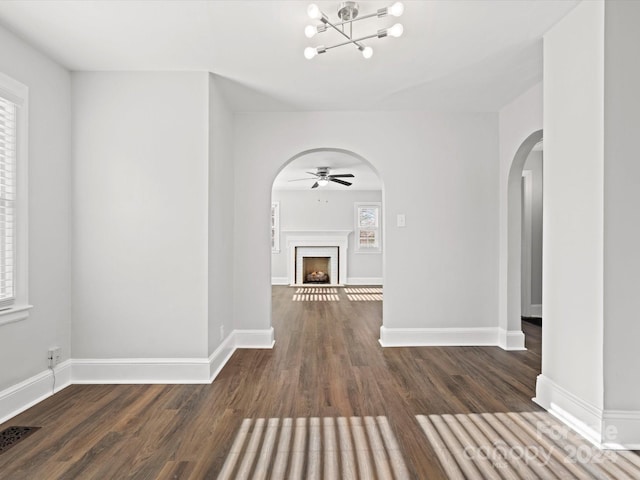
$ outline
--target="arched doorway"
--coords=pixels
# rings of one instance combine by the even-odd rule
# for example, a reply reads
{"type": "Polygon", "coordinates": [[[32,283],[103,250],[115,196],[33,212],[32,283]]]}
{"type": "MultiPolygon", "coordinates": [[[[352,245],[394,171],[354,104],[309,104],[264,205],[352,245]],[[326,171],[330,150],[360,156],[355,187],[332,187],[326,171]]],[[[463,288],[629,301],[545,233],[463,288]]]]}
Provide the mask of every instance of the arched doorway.
{"type": "Polygon", "coordinates": [[[508,178],[508,213],[507,226],[508,244],[507,279],[507,331],[521,331],[521,326],[523,289],[522,278],[523,212],[522,191],[523,183],[523,172],[525,164],[535,146],[541,142],[543,134],[542,130],[538,130],[527,137],[518,149],[511,165],[508,178]]]}
{"type": "Polygon", "coordinates": [[[381,302],[384,264],[383,185],[375,168],[363,157],[351,151],[326,147],[302,151],[285,162],[273,180],[271,210],[271,280],[273,286],[290,288],[291,297],[296,298],[296,293],[315,292],[324,301],[335,298],[324,293],[367,293],[367,300],[381,302]],[[318,172],[324,172],[325,168],[334,179],[325,184],[319,181],[318,172]]]}

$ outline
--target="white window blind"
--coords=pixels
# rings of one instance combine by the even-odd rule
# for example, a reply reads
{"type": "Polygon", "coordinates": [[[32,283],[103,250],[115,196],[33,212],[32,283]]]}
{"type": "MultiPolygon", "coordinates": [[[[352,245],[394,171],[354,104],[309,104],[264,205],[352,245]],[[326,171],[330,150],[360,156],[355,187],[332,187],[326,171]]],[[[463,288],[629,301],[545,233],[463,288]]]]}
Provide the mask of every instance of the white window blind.
{"type": "Polygon", "coordinates": [[[10,101],[0,96],[0,309],[7,308],[15,302],[15,273],[14,269],[15,255],[15,221],[16,181],[16,105],[10,101]]]}

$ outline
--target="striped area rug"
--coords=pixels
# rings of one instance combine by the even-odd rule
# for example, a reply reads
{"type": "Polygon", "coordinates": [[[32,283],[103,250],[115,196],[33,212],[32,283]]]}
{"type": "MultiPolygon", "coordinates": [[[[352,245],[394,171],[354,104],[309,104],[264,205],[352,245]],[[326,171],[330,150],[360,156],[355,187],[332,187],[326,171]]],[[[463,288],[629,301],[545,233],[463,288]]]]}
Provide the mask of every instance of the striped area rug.
{"type": "Polygon", "coordinates": [[[318,302],[339,301],[339,296],[336,294],[294,294],[292,300],[298,302],[318,302]]]}

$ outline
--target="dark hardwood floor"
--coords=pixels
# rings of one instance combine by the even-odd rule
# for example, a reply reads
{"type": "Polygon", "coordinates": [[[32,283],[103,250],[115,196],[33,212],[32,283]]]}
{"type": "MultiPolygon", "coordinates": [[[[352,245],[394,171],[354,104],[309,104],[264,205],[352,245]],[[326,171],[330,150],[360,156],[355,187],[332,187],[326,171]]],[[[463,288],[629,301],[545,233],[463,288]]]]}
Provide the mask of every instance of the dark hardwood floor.
{"type": "Polygon", "coordinates": [[[277,343],[272,350],[237,350],[212,385],[72,385],[1,426],[22,425],[42,428],[0,456],[0,479],[94,479],[217,478],[221,471],[224,478],[267,478],[280,469],[300,478],[348,478],[399,478],[434,479],[450,477],[415,416],[442,415],[445,420],[456,414],[541,411],[532,401],[536,377],[540,371],[541,328],[524,322],[528,351],[507,352],[495,347],[459,347],[381,348],[378,342],[382,302],[349,301],[341,288],[338,301],[314,302],[292,302],[293,288],[273,287],[273,321],[277,343]],[[285,432],[294,436],[301,432],[299,447],[289,446],[285,432]],[[306,428],[285,429],[286,419],[300,423],[306,428]],[[236,440],[241,433],[256,441],[254,445],[236,440]],[[258,419],[265,419],[277,428],[264,427],[258,419]],[[255,446],[257,452],[254,460],[246,460],[255,446]],[[323,448],[329,452],[322,457],[315,453],[323,448]],[[260,457],[265,451],[273,457],[260,457]],[[276,452],[286,452],[276,459],[276,452]]]}

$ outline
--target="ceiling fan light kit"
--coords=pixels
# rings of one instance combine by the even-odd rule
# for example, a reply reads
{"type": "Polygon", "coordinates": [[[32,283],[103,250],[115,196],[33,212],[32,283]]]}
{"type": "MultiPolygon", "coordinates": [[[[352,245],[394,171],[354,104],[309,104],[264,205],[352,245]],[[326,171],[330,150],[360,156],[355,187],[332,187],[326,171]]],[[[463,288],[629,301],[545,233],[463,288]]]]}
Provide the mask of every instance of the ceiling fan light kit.
{"type": "Polygon", "coordinates": [[[372,38],[399,37],[403,34],[403,26],[399,23],[387,28],[380,29],[375,33],[354,38],[353,29],[353,23],[356,21],[387,16],[400,17],[404,11],[404,5],[399,1],[388,7],[379,9],[375,13],[359,16],[359,4],[354,1],[344,1],[339,4],[337,13],[339,20],[335,22],[330,21],[327,15],[321,11],[317,4],[308,5],[307,13],[311,19],[322,22],[315,25],[307,25],[304,31],[307,38],[311,38],[330,29],[334,30],[344,37],[346,41],[329,46],[306,47],[304,51],[305,58],[310,59],[331,49],[347,45],[354,45],[361,53],[366,60],[373,56],[373,49],[361,42],[372,38]]]}

